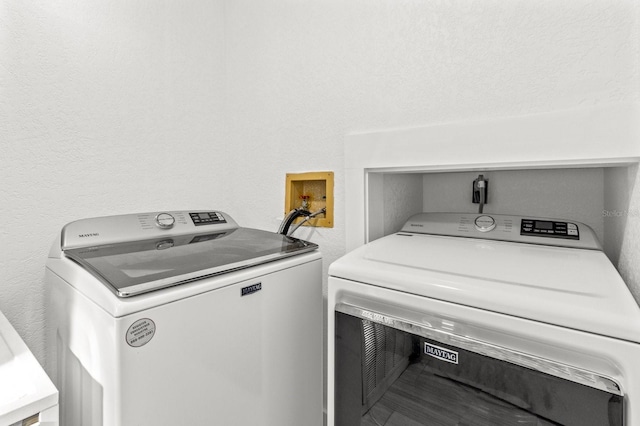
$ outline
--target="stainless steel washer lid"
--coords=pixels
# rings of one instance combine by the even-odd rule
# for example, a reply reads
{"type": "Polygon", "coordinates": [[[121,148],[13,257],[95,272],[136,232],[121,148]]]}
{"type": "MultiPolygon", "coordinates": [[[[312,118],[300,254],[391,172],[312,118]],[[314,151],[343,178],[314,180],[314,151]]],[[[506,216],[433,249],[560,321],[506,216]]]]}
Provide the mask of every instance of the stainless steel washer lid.
{"type": "Polygon", "coordinates": [[[67,225],[63,231],[62,248],[65,256],[73,260],[90,272],[120,297],[127,297],[273,261],[318,249],[316,244],[266,231],[239,227],[226,215],[217,212],[216,219],[201,224],[203,213],[169,212],[171,213],[127,215],[83,220],[67,225]],[[163,220],[158,226],[148,225],[154,221],[149,219],[148,223],[140,218],[158,218],[163,220]],[[78,246],[78,238],[89,238],[92,245],[78,246]],[[177,218],[175,225],[167,226],[171,221],[161,214],[177,218]],[[129,229],[128,237],[123,237],[122,229],[129,229]]]}

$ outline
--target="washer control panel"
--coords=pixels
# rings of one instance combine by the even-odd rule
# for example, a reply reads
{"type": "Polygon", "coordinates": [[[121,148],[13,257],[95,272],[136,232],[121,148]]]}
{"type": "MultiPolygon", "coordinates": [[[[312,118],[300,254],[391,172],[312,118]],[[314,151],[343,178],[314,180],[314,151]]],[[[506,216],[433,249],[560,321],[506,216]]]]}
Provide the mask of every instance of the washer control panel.
{"type": "Polygon", "coordinates": [[[155,216],[155,222],[157,227],[164,229],[168,229],[172,228],[175,223],[175,217],[168,213],[159,213],[159,214],[155,216]]]}
{"type": "Polygon", "coordinates": [[[218,212],[198,212],[196,213],[189,213],[190,216],[195,226],[198,226],[214,224],[226,223],[224,216],[218,212]]]}
{"type": "Polygon", "coordinates": [[[90,247],[127,242],[134,242],[158,238],[160,248],[167,248],[166,239],[183,235],[210,234],[212,230],[222,232],[239,228],[238,224],[230,216],[223,212],[211,210],[191,210],[189,211],[166,211],[130,214],[82,219],[66,224],[61,233],[61,246],[62,250],[84,247],[90,247]],[[202,225],[208,225],[202,229],[202,225]]]}
{"type": "Polygon", "coordinates": [[[546,237],[580,240],[579,227],[574,223],[548,220],[528,219],[522,219],[521,221],[520,234],[541,237],[546,237]]]}

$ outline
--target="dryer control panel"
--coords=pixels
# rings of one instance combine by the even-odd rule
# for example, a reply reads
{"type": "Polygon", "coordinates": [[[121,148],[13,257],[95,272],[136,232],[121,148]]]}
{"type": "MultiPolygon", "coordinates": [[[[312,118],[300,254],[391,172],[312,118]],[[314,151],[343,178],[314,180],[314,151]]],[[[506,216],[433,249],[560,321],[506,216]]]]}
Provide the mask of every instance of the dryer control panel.
{"type": "Polygon", "coordinates": [[[401,232],[496,240],[553,246],[603,250],[592,228],[583,223],[561,219],[541,218],[493,214],[435,213],[421,213],[410,218],[403,227],[401,232]]]}
{"type": "Polygon", "coordinates": [[[578,225],[575,223],[560,221],[532,219],[521,219],[520,235],[526,235],[544,237],[561,238],[579,240],[580,238],[578,225]]]}

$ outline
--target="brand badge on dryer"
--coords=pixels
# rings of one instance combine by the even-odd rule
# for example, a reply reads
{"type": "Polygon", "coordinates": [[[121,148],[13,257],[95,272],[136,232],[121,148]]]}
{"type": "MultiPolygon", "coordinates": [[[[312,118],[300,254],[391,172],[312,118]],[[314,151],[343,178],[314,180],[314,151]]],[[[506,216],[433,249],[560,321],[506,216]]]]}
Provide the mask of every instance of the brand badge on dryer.
{"type": "Polygon", "coordinates": [[[433,357],[437,359],[455,364],[458,364],[458,352],[448,349],[434,345],[424,342],[424,353],[429,356],[433,357]]]}

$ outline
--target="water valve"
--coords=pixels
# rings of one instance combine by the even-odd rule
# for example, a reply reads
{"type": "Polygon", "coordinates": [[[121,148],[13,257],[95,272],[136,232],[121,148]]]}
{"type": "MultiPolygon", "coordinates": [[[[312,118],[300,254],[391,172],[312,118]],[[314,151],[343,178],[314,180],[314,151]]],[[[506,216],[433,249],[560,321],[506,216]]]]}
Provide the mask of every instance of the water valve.
{"type": "Polygon", "coordinates": [[[484,195],[483,199],[483,203],[486,204],[488,203],[488,180],[484,179],[483,175],[479,175],[472,183],[472,203],[477,204],[481,202],[481,191],[483,191],[484,195]],[[479,186],[479,182],[482,182],[479,186]]]}

